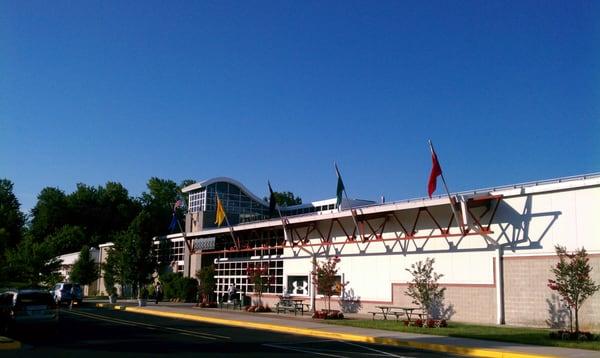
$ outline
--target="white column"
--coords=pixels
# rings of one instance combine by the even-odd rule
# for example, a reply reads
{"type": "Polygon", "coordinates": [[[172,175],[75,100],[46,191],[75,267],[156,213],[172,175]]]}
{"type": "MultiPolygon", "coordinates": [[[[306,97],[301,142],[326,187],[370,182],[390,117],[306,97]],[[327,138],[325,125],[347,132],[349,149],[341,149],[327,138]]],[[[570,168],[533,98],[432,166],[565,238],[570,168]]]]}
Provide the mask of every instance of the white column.
{"type": "Polygon", "coordinates": [[[502,246],[499,245],[496,250],[495,263],[495,270],[496,292],[497,324],[505,324],[504,313],[504,293],[503,295],[504,288],[503,277],[502,246]]]}
{"type": "MultiPolygon", "coordinates": [[[[316,306],[315,308],[316,300],[316,290],[317,292],[316,284],[313,279],[312,273],[309,277],[309,278],[311,285],[310,303],[312,312],[316,312],[316,306]]],[[[312,263],[312,271],[313,273],[316,269],[317,262],[316,261],[316,255],[313,254],[312,263]]]]}

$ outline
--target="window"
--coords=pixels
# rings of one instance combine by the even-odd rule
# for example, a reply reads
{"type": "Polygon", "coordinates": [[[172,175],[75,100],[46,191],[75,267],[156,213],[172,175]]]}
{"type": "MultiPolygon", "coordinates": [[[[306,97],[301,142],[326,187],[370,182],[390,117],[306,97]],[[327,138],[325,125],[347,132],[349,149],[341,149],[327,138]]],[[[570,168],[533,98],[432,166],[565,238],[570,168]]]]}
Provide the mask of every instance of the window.
{"type": "Polygon", "coordinates": [[[264,293],[283,293],[283,260],[244,261],[226,262],[219,262],[218,259],[215,263],[217,287],[216,290],[217,294],[226,293],[231,285],[235,285],[239,292],[253,292],[252,284],[248,280],[246,272],[248,265],[259,265],[264,264],[269,266],[268,272],[270,276],[274,277],[274,281],[264,293]]]}
{"type": "Polygon", "coordinates": [[[287,283],[286,290],[287,288],[287,293],[295,295],[309,295],[309,280],[307,275],[303,275],[301,276],[287,276],[287,283]]]}
{"type": "Polygon", "coordinates": [[[191,212],[195,212],[202,211],[206,210],[206,191],[204,190],[200,190],[202,191],[193,192],[189,194],[189,211],[191,212]]]}

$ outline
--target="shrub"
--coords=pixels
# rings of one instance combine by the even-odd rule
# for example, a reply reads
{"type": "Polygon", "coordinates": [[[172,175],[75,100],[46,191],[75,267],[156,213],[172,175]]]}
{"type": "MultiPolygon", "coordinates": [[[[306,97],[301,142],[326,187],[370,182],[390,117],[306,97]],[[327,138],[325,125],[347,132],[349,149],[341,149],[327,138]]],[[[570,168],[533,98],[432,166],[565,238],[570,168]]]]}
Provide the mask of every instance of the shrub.
{"type": "Polygon", "coordinates": [[[344,317],[343,313],[337,310],[322,310],[314,313],[312,316],[313,319],[343,319],[344,317]]]}
{"type": "Polygon", "coordinates": [[[198,282],[193,278],[185,277],[180,273],[175,273],[169,272],[160,276],[164,292],[164,297],[167,299],[176,299],[187,302],[195,301],[198,290],[198,282]]]}
{"type": "Polygon", "coordinates": [[[337,265],[340,261],[339,256],[333,256],[326,262],[315,265],[315,270],[311,272],[313,280],[316,284],[318,292],[324,295],[328,306],[328,310],[331,310],[330,306],[331,302],[331,296],[339,294],[342,288],[338,282],[336,277],[338,270],[337,265]]]}
{"type": "MultiPolygon", "coordinates": [[[[555,249],[560,261],[551,270],[556,278],[548,280],[548,287],[558,292],[564,301],[575,314],[575,333],[579,333],[579,310],[584,301],[600,289],[600,285],[596,285],[591,278],[591,274],[592,268],[589,262],[586,250],[583,248],[573,253],[568,253],[565,247],[560,246],[556,246],[555,249]]],[[[571,320],[570,332],[573,332],[572,319],[571,320]]]]}
{"type": "Polygon", "coordinates": [[[199,292],[202,296],[203,303],[209,303],[216,287],[215,269],[213,264],[209,266],[206,266],[196,272],[196,277],[199,282],[199,292]]]}
{"type": "MultiPolygon", "coordinates": [[[[442,311],[445,289],[439,287],[438,281],[443,275],[435,272],[433,266],[435,260],[432,258],[426,258],[425,262],[419,261],[412,265],[410,269],[405,269],[411,274],[413,279],[409,284],[406,295],[412,298],[412,303],[418,305],[426,310],[428,317],[435,316],[442,316],[443,314],[436,311],[442,311]]],[[[433,317],[437,319],[442,317],[433,317]]],[[[421,324],[416,324],[420,326],[421,324]]]]}

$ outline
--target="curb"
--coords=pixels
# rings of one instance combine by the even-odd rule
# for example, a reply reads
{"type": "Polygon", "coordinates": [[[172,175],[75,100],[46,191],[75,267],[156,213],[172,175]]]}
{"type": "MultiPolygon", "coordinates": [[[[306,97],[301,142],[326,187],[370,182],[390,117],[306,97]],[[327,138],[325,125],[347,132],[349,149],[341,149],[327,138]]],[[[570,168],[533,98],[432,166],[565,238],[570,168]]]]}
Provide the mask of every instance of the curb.
{"type": "Polygon", "coordinates": [[[407,347],[432,351],[439,352],[456,354],[473,357],[508,358],[555,358],[557,356],[516,352],[496,349],[486,349],[444,344],[420,342],[396,338],[390,338],[344,333],[339,333],[327,331],[310,329],[274,324],[260,323],[202,316],[191,314],[150,310],[142,308],[98,303],[95,307],[102,308],[106,308],[143,314],[217,324],[238,327],[272,331],[277,332],[323,338],[334,339],[356,342],[369,343],[401,347],[407,347]]]}
{"type": "Polygon", "coordinates": [[[1,336],[0,337],[0,350],[13,350],[20,349],[21,347],[21,342],[12,339],[7,337],[1,336]]]}

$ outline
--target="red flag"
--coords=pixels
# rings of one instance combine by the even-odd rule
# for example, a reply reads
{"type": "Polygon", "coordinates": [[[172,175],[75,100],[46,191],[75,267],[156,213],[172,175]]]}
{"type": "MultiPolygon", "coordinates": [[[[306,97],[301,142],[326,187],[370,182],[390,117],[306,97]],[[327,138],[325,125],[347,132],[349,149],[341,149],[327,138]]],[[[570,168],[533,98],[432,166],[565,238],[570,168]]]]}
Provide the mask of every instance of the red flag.
{"type": "Polygon", "coordinates": [[[428,194],[430,198],[435,190],[436,190],[437,181],[437,177],[442,174],[442,170],[438,160],[435,152],[432,147],[432,167],[428,183],[428,194]]]}

